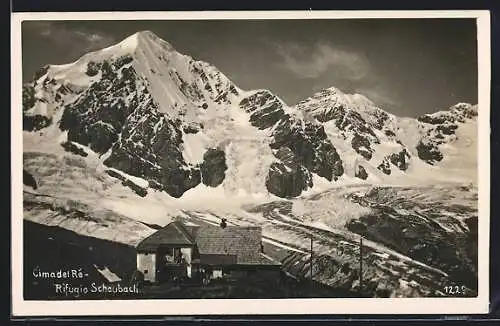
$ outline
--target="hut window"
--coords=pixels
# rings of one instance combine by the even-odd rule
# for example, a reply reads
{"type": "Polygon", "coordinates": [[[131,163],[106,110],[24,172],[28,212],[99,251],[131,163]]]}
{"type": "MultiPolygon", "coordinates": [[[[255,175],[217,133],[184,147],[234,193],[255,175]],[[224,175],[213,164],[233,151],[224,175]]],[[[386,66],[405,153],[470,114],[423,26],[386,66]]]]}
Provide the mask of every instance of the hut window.
{"type": "Polygon", "coordinates": [[[147,274],[148,272],[148,270],[144,270],[144,274],[147,274]]]}

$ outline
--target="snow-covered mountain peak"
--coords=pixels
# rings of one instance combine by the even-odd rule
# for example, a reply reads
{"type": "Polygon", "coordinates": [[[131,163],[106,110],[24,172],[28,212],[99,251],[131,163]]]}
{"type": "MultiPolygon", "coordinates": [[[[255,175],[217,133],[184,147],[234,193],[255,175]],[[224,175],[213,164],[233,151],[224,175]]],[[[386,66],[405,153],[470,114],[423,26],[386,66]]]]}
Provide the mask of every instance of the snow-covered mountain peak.
{"type": "Polygon", "coordinates": [[[112,82],[114,78],[125,73],[128,81],[138,83],[137,86],[144,88],[151,94],[161,113],[166,114],[175,119],[180,119],[187,122],[192,122],[198,119],[200,115],[215,114],[225,106],[236,101],[241,92],[228,78],[215,67],[203,61],[198,61],[187,55],[177,52],[170,43],[166,42],[150,31],[140,31],[129,36],[118,43],[103,49],[87,53],[72,63],[61,65],[48,65],[39,70],[35,75],[33,84],[26,86],[26,94],[33,98],[26,102],[31,104],[24,110],[26,115],[39,115],[49,120],[55,112],[55,106],[72,101],[76,95],[93,85],[112,82]],[[61,86],[68,90],[69,95],[63,97],[57,93],[61,86]],[[56,96],[63,99],[63,101],[55,101],[56,96]],[[43,103],[37,100],[45,97],[43,103]]]}
{"type": "Polygon", "coordinates": [[[130,37],[134,37],[142,39],[151,40],[157,42],[169,43],[160,38],[153,32],[149,30],[141,30],[129,36],[130,37]]]}
{"type": "Polygon", "coordinates": [[[169,51],[176,51],[171,44],[160,38],[155,34],[148,30],[143,30],[135,33],[127,37],[118,43],[110,46],[101,50],[95,52],[93,53],[112,52],[119,52],[122,54],[131,54],[135,53],[138,48],[153,47],[160,47],[164,50],[169,51]]]}
{"type": "Polygon", "coordinates": [[[67,68],[78,63],[82,64],[86,64],[90,61],[100,62],[104,60],[111,60],[123,56],[134,56],[138,50],[148,51],[149,49],[157,51],[159,50],[169,52],[174,52],[175,50],[171,44],[165,41],[150,31],[139,31],[125,38],[121,41],[108,47],[87,53],[72,63],[61,65],[50,65],[50,67],[55,69],[60,68],[60,69],[67,68]]]}
{"type": "Polygon", "coordinates": [[[175,51],[174,47],[168,42],[158,36],[152,32],[148,30],[143,30],[145,31],[140,31],[134,34],[140,41],[145,42],[151,42],[162,47],[164,50],[171,51],[175,51]]]}
{"type": "Polygon", "coordinates": [[[109,47],[96,52],[96,53],[103,52],[107,52],[118,51],[126,53],[134,53],[137,48],[139,44],[140,33],[136,33],[134,34],[129,36],[117,44],[113,45],[109,47]]]}
{"type": "Polygon", "coordinates": [[[463,123],[469,120],[475,120],[478,114],[478,106],[467,103],[462,102],[456,104],[452,106],[446,110],[439,111],[429,114],[425,114],[417,118],[419,122],[435,125],[440,124],[446,124],[463,123]]]}
{"type": "Polygon", "coordinates": [[[357,93],[351,94],[342,92],[341,90],[335,87],[329,87],[317,92],[307,99],[301,101],[296,105],[297,109],[309,112],[318,118],[318,120],[328,120],[328,117],[336,110],[342,108],[342,109],[355,111],[362,115],[365,114],[371,115],[381,110],[369,99],[365,96],[357,93]]]}
{"type": "Polygon", "coordinates": [[[335,87],[330,87],[317,92],[310,97],[298,103],[295,107],[297,110],[307,112],[320,122],[335,124],[341,133],[350,130],[360,134],[364,133],[378,142],[376,132],[370,129],[381,130],[387,134],[392,135],[396,118],[395,116],[381,109],[374,103],[365,96],[360,94],[348,94],[335,87]]]}
{"type": "Polygon", "coordinates": [[[457,112],[460,113],[465,116],[469,119],[476,117],[478,113],[478,104],[473,104],[462,102],[452,106],[449,110],[453,112],[457,112]]]}
{"type": "Polygon", "coordinates": [[[467,144],[454,143],[457,138],[464,140],[454,123],[464,121],[477,115],[477,107],[462,102],[449,109],[417,119],[401,119],[384,111],[362,94],[348,94],[335,87],[328,87],[291,107],[267,89],[242,90],[214,66],[176,51],[170,44],[149,31],[140,31],[109,47],[86,54],[71,64],[46,66],[39,70],[32,81],[23,85],[23,127],[29,134],[29,139],[44,135],[44,140],[35,139],[34,144],[57,142],[67,151],[75,150],[74,145],[84,146],[97,154],[103,165],[147,180],[150,189],[163,190],[175,198],[198,186],[220,187],[230,192],[260,193],[266,191],[280,197],[293,197],[314,186],[318,178],[326,182],[341,182],[341,178],[356,178],[374,182],[413,173],[424,163],[423,171],[431,165],[446,164],[450,146],[465,148],[467,144]]]}

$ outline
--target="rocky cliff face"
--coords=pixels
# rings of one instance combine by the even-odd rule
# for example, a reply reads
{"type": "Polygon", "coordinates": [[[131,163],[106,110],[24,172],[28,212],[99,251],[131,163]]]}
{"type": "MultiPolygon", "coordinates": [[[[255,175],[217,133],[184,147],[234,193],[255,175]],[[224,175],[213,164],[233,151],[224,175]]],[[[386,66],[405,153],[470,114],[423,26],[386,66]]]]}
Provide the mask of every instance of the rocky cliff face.
{"type": "Polygon", "coordinates": [[[477,107],[470,104],[460,103],[444,111],[424,115],[416,119],[409,119],[412,123],[402,123],[401,119],[381,109],[364,96],[357,94],[345,94],[336,88],[332,87],[323,90],[297,104],[296,108],[311,115],[324,126],[330,140],[335,144],[341,143],[345,145],[346,151],[340,155],[346,161],[351,160],[355,162],[359,159],[364,160],[366,165],[372,166],[385,175],[391,175],[393,171],[407,171],[417,159],[433,166],[444,158],[440,146],[446,144],[453,144],[457,138],[455,134],[459,127],[475,121],[477,114],[477,107]]]}
{"type": "Polygon", "coordinates": [[[368,160],[372,158],[374,151],[374,145],[381,142],[380,135],[377,135],[377,131],[383,131],[386,136],[394,134],[393,130],[387,123],[390,119],[389,114],[378,108],[366,98],[360,95],[345,94],[333,87],[323,90],[304,100],[297,104],[297,109],[302,110],[309,113],[319,121],[331,128],[335,128],[339,136],[344,138],[349,143],[356,153],[368,160]]]}
{"type": "Polygon", "coordinates": [[[211,187],[215,187],[219,186],[223,182],[225,178],[225,174],[227,167],[225,156],[225,152],[221,150],[217,149],[209,149],[204,155],[204,159],[201,165],[201,173],[202,179],[204,184],[211,187]]]}
{"type": "Polygon", "coordinates": [[[451,107],[446,111],[442,111],[431,114],[428,114],[418,117],[419,125],[425,132],[417,145],[418,157],[429,164],[433,165],[443,159],[443,154],[439,148],[440,145],[452,142],[457,139],[456,132],[460,125],[476,119],[477,115],[477,106],[465,103],[460,103],[451,107]]]}
{"type": "Polygon", "coordinates": [[[225,187],[228,176],[243,168],[246,158],[243,149],[232,150],[240,156],[228,158],[228,149],[243,144],[252,144],[261,149],[267,147],[270,155],[250,158],[259,161],[256,167],[267,170],[266,174],[256,173],[268,192],[281,197],[294,197],[314,186],[314,175],[332,183],[343,177],[355,177],[366,181],[371,176],[382,178],[400,173],[410,173],[417,159],[429,165],[437,165],[444,157],[441,146],[455,142],[457,129],[477,117],[477,107],[461,103],[445,111],[426,115],[412,120],[412,131],[406,130],[397,117],[384,111],[362,95],[346,94],[332,87],[319,92],[292,107],[267,90],[242,91],[212,65],[179,53],[169,44],[150,32],[140,32],[105,50],[89,53],[73,63],[59,66],[45,66],[37,72],[32,82],[23,85],[23,129],[28,133],[38,132],[53,135],[48,142],[60,142],[63,147],[85,158],[90,151],[97,154],[104,165],[146,180],[149,188],[166,192],[173,197],[179,198],[188,190],[203,184],[210,187],[225,187]],[[416,135],[416,142],[407,142],[408,134],[416,135]]]}
{"type": "Polygon", "coordinates": [[[329,140],[322,125],[312,119],[307,120],[286,108],[284,102],[268,91],[260,91],[240,101],[240,107],[250,114],[250,123],[260,129],[268,130],[271,140],[269,145],[281,163],[274,163],[269,172],[267,179],[268,190],[275,195],[287,197],[296,196],[306,189],[312,186],[311,173],[314,173],[331,181],[344,173],[341,159],[335,148],[329,140]],[[280,190],[281,184],[285,189],[280,190]]]}

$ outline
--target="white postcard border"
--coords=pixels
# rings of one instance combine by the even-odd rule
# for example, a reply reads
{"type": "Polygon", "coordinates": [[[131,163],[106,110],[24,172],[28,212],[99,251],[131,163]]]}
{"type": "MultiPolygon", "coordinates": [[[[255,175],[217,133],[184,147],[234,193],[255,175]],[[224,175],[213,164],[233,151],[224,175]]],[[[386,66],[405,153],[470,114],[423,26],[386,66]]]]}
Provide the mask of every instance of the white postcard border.
{"type": "Polygon", "coordinates": [[[226,314],[234,315],[285,314],[474,314],[489,312],[489,272],[490,138],[490,80],[491,76],[490,39],[490,11],[483,10],[453,11],[266,11],[172,12],[91,12],[69,13],[13,13],[11,17],[11,92],[12,100],[11,131],[12,197],[11,236],[12,246],[11,250],[12,312],[13,316],[99,316],[162,315],[203,315],[226,314]],[[477,18],[478,36],[478,105],[479,109],[478,122],[478,195],[479,199],[478,208],[478,250],[479,262],[478,271],[479,285],[477,298],[388,298],[282,299],[250,299],[116,300],[62,301],[27,301],[23,299],[23,261],[22,154],[22,90],[21,21],[26,20],[181,20],[242,19],[330,19],[374,18],[477,18]]]}

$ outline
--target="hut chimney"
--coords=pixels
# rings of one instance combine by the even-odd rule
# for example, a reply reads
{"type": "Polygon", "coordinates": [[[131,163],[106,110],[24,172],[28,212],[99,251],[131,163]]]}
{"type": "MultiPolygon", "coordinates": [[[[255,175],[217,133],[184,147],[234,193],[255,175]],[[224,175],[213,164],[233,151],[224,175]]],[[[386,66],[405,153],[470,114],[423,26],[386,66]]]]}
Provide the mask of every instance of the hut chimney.
{"type": "Polygon", "coordinates": [[[226,220],[227,219],[223,218],[221,220],[220,226],[221,228],[225,228],[227,225],[226,220]]]}

